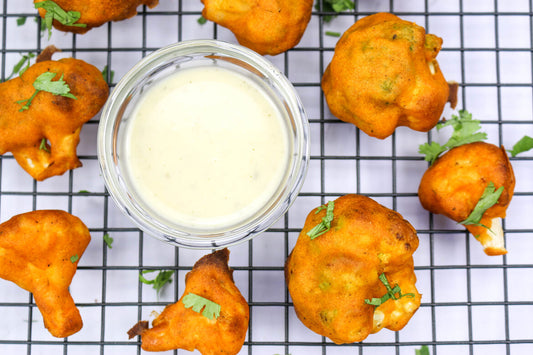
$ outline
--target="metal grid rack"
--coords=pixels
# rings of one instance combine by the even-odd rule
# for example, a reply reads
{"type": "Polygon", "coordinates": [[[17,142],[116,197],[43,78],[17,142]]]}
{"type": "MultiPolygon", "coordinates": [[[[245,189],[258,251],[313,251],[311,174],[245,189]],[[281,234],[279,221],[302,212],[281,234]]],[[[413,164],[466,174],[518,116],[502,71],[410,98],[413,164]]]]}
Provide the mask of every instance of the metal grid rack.
{"type": "MultiPolygon", "coordinates": [[[[358,18],[384,10],[419,24],[444,39],[444,47],[438,58],[446,78],[460,82],[458,107],[470,110],[482,123],[490,142],[508,147],[533,129],[533,57],[533,0],[358,0],[354,11],[343,12],[330,23],[322,22],[326,12],[315,10],[305,36],[296,48],[270,59],[287,75],[301,95],[311,123],[312,156],[305,185],[291,210],[263,236],[231,248],[230,265],[234,270],[236,283],[249,303],[251,312],[249,332],[241,354],[411,354],[422,345],[428,345],[432,354],[533,354],[533,237],[533,181],[530,176],[533,153],[511,159],[517,179],[516,193],[504,224],[508,254],[502,257],[486,257],[477,242],[455,223],[443,217],[429,214],[418,204],[417,185],[427,165],[417,151],[418,145],[438,137],[433,133],[420,133],[401,128],[385,141],[370,138],[350,124],[340,122],[329,113],[320,88],[320,78],[333,53],[337,38],[325,35],[326,31],[343,32],[358,18]],[[402,332],[381,331],[361,343],[338,346],[306,329],[296,317],[283,278],[283,265],[311,208],[346,193],[362,193],[401,213],[417,229],[421,244],[414,256],[419,290],[423,295],[421,307],[402,332]]],[[[143,354],[137,339],[127,340],[126,331],[140,319],[154,319],[151,313],[180,298],[186,273],[204,252],[172,248],[142,233],[118,212],[107,194],[99,174],[96,153],[96,134],[98,122],[98,116],[84,126],[78,153],[85,167],[38,183],[21,170],[9,153],[0,158],[0,221],[33,209],[60,208],[79,216],[90,228],[93,240],[81,260],[70,289],[84,319],[84,329],[67,339],[55,339],[48,334],[30,293],[0,279],[0,354],[143,354]],[[174,269],[174,282],[158,296],[155,291],[137,280],[140,269],[174,269]],[[112,250],[107,248],[102,237],[107,232],[115,239],[112,250]]],[[[2,0],[0,8],[0,78],[6,78],[22,53],[38,52],[50,42],[63,50],[58,56],[75,56],[102,68],[107,65],[115,73],[111,86],[141,57],[166,44],[193,38],[215,38],[235,43],[232,33],[212,23],[197,24],[203,6],[199,0],[163,0],[155,9],[139,8],[139,15],[126,21],[106,24],[83,35],[64,34],[55,30],[50,40],[41,34],[31,1],[2,0]],[[26,24],[17,27],[17,18],[27,16],[26,24]]],[[[449,118],[450,108],[443,115],[449,118]]]]}

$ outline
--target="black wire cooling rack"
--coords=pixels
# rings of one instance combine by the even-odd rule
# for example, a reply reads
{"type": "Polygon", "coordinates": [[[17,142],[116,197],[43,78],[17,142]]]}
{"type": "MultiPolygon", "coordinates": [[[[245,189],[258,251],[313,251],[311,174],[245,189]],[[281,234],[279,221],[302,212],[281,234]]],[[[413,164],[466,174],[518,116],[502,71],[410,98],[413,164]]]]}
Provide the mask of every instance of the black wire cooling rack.
{"type": "MultiPolygon", "coordinates": [[[[451,221],[423,210],[416,197],[419,179],[428,165],[417,152],[418,145],[438,137],[435,132],[421,133],[402,128],[386,140],[376,140],[330,115],[320,88],[320,78],[332,56],[337,39],[325,32],[343,32],[358,18],[385,10],[420,24],[445,40],[438,60],[447,79],[459,82],[459,108],[466,108],[480,120],[492,143],[510,146],[525,134],[533,135],[533,0],[358,0],[353,11],[346,11],[326,24],[322,7],[315,9],[307,31],[297,48],[269,59],[287,75],[302,97],[311,125],[311,158],[308,176],[300,194],[290,211],[263,235],[231,249],[230,264],[234,270],[236,283],[249,303],[251,316],[249,331],[241,354],[411,354],[426,344],[432,354],[533,354],[533,181],[530,177],[533,155],[528,153],[511,159],[517,179],[516,192],[504,223],[508,255],[497,257],[486,257],[475,239],[451,221]],[[360,343],[338,346],[306,329],[297,319],[283,279],[283,265],[310,209],[345,193],[362,193],[401,213],[417,229],[421,244],[414,256],[419,290],[423,295],[421,307],[402,332],[383,330],[360,343]]],[[[84,329],[67,339],[55,339],[48,334],[30,293],[0,279],[0,354],[143,354],[138,339],[127,340],[126,331],[140,319],[153,319],[153,312],[178,299],[184,287],[184,276],[205,252],[172,248],[142,233],[118,212],[106,191],[99,173],[96,152],[96,134],[98,123],[97,116],[84,126],[78,153],[85,167],[39,183],[21,170],[9,153],[0,158],[0,221],[33,209],[60,208],[79,216],[90,228],[92,241],[81,260],[70,289],[84,319],[84,329]],[[174,270],[174,282],[159,294],[139,281],[139,272],[152,269],[174,270]],[[102,238],[105,233],[114,238],[113,249],[108,249],[102,238]]],[[[111,88],[140,57],[169,43],[196,38],[215,38],[235,43],[232,33],[212,23],[198,24],[203,4],[198,0],[163,0],[155,9],[139,8],[139,15],[126,21],[106,24],[83,35],[64,34],[55,30],[50,38],[41,32],[31,0],[2,0],[0,10],[0,33],[1,39],[0,76],[3,81],[24,53],[37,53],[51,43],[63,50],[57,56],[75,56],[101,68],[109,67],[107,78],[111,88]],[[25,24],[17,24],[25,16],[25,24]]],[[[444,116],[449,117],[452,109],[446,108],[444,116]]],[[[186,354],[181,350],[167,353],[186,354]]]]}

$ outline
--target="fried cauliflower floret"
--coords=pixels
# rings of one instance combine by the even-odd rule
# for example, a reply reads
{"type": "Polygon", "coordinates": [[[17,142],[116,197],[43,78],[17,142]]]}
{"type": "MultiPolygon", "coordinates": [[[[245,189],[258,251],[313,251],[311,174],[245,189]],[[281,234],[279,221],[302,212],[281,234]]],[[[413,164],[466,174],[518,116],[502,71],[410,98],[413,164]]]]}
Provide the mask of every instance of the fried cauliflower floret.
{"type": "Polygon", "coordinates": [[[432,34],[426,34],[424,28],[411,22],[405,21],[390,13],[379,13],[364,18],[358,21],[346,31],[336,45],[334,55],[323,76],[322,86],[330,111],[341,120],[354,124],[368,135],[382,139],[391,135],[398,126],[406,126],[417,131],[427,131],[436,125],[449,97],[449,87],[438,65],[436,57],[442,46],[442,39],[432,34]]]}
{"type": "MultiPolygon", "coordinates": [[[[137,8],[142,5],[146,5],[151,8],[158,5],[159,0],[53,0],[57,5],[65,11],[75,11],[80,13],[80,19],[75,23],[87,25],[84,27],[63,25],[57,20],[52,21],[54,28],[62,31],[83,34],[95,27],[99,27],[105,23],[112,21],[121,21],[132,17],[137,14],[137,8]]],[[[39,15],[44,19],[46,13],[45,9],[39,8],[39,15]]],[[[35,4],[47,0],[34,0],[35,4]]]]}
{"type": "Polygon", "coordinates": [[[0,156],[10,151],[18,163],[25,170],[36,180],[43,180],[81,166],[76,152],[82,125],[97,114],[107,99],[109,88],[100,71],[95,67],[81,60],[72,58],[65,58],[57,61],[45,60],[32,65],[21,76],[0,84],[0,156]],[[33,85],[37,78],[47,72],[56,74],[52,81],[64,80],[69,87],[73,98],[56,95],[46,91],[38,91],[27,110],[21,110],[22,104],[17,102],[31,97],[37,91],[33,85]]]}
{"type": "Polygon", "coordinates": [[[459,146],[450,150],[439,158],[435,162],[424,174],[421,180],[418,193],[421,204],[427,210],[433,213],[444,215],[457,222],[462,222],[471,214],[486,188],[492,182],[495,188],[505,187],[496,204],[485,211],[479,225],[465,225],[469,231],[483,245],[486,255],[501,255],[507,253],[505,248],[501,220],[506,214],[506,210],[513,196],[515,183],[514,173],[505,149],[488,143],[477,142],[459,146]]]}
{"type": "Polygon", "coordinates": [[[201,0],[205,7],[202,13],[205,18],[231,30],[239,43],[261,54],[277,55],[297,45],[301,38],[311,17],[313,0],[292,1],[288,0],[201,0]]]}
{"type": "Polygon", "coordinates": [[[334,200],[333,218],[329,230],[313,239],[307,234],[321,222],[327,213],[323,208],[313,210],[308,216],[296,244],[285,265],[286,280],[296,313],[301,322],[315,332],[329,338],[337,344],[362,341],[370,334],[386,328],[396,331],[402,329],[419,307],[421,296],[415,287],[416,279],[412,255],[418,246],[418,238],[414,229],[400,214],[385,207],[367,197],[359,195],[347,195],[334,200]],[[392,292],[394,296],[377,306],[373,305],[372,298],[383,300],[383,296],[388,295],[388,290],[383,280],[387,281],[390,288],[400,287],[392,292]]]}
{"type": "Polygon", "coordinates": [[[244,342],[249,322],[249,306],[234,283],[232,275],[233,271],[228,266],[229,250],[224,249],[205,256],[200,259],[186,276],[184,293],[178,302],[166,307],[160,315],[153,321],[151,329],[147,329],[147,322],[140,322],[128,332],[130,338],[136,335],[141,335],[142,341],[142,349],[148,351],[162,351],[174,349],[184,349],[190,351],[197,349],[202,355],[227,354],[238,354],[244,342]],[[194,307],[186,308],[184,298],[192,294],[200,296],[220,306],[220,315],[211,319],[202,314],[201,310],[193,311],[194,307]]]}
{"type": "Polygon", "coordinates": [[[35,302],[43,317],[45,326],[53,336],[61,338],[69,336],[79,331],[83,327],[82,319],[69,292],[69,286],[76,271],[78,262],[90,241],[89,231],[80,219],[66,212],[58,210],[39,210],[18,215],[0,225],[0,277],[14,283],[33,294],[35,302]]]}

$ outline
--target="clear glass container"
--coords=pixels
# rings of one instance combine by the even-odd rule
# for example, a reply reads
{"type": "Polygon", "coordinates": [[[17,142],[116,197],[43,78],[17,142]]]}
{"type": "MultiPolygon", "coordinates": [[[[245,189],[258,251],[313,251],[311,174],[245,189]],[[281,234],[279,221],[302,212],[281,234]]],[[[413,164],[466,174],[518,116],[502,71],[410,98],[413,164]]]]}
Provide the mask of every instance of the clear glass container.
{"type": "Polygon", "coordinates": [[[150,54],[137,63],[119,82],[111,94],[102,112],[98,133],[98,157],[103,177],[109,193],[121,211],[133,221],[137,226],[148,234],[174,246],[198,249],[217,249],[248,240],[264,231],[284,215],[296,198],[305,178],[309,159],[309,124],[302,104],[294,88],[287,78],[270,62],[258,54],[242,46],[214,40],[195,40],[182,42],[165,47],[150,54]],[[127,130],[137,104],[147,91],[163,79],[181,70],[202,66],[217,66],[235,71],[254,81],[276,105],[282,113],[289,138],[288,161],[286,172],[279,185],[261,208],[252,215],[229,225],[218,228],[196,226],[183,222],[179,223],[156,212],[137,192],[128,172],[128,162],[125,156],[127,130]]]}

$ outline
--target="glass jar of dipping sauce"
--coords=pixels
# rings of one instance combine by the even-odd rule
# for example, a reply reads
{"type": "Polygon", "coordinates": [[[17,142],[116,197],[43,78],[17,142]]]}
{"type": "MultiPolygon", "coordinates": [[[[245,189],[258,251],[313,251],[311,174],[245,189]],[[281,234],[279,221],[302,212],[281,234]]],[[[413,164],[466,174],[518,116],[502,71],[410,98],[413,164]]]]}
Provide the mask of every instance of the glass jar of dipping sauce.
{"type": "Polygon", "coordinates": [[[178,43],[155,52],[143,59],[119,82],[103,110],[98,135],[98,156],[106,185],[117,206],[147,233],[174,245],[193,248],[221,248],[250,238],[265,230],[284,214],[296,197],[305,177],[309,154],[308,123],[301,103],[292,85],[271,63],[254,52],[240,46],[212,40],[198,40],[178,43]]]}

